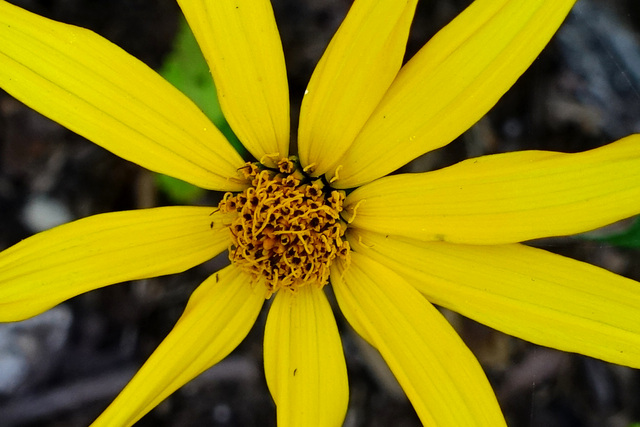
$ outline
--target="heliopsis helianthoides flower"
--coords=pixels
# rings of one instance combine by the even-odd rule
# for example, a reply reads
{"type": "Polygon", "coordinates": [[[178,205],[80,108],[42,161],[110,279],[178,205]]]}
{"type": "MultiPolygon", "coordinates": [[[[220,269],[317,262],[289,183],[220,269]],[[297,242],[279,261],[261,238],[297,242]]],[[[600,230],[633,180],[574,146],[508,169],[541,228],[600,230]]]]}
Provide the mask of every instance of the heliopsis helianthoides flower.
{"type": "Polygon", "coordinates": [[[446,307],[501,331],[538,344],[640,368],[640,284],[601,269],[521,244],[526,240],[584,232],[640,213],[640,136],[635,135],[581,154],[525,151],[474,158],[437,171],[385,176],[414,158],[453,140],[486,113],[534,60],[572,8],[573,0],[476,0],[402,66],[405,45],[417,0],[356,0],[316,68],[302,102],[296,157],[289,150],[289,101],[283,54],[271,6],[267,0],[178,0],[210,66],[226,118],[255,161],[244,161],[194,104],[145,65],[90,31],[45,19],[0,1],[0,83],[3,89],[36,110],[124,158],[207,189],[228,192],[217,207],[167,207],[96,215],[54,228],[20,242],[0,255],[0,319],[7,322],[28,318],[80,293],[115,283],[184,271],[229,249],[230,265],[209,277],[196,289],[176,326],[94,425],[129,426],[178,388],[229,354],[246,336],[266,300],[270,301],[264,340],[264,368],[280,426],[340,426],[348,405],[348,380],[340,336],[323,287],[330,284],[347,322],[382,354],[426,426],[498,426],[506,424],[491,388],[476,359],[433,304],[446,307]]]}

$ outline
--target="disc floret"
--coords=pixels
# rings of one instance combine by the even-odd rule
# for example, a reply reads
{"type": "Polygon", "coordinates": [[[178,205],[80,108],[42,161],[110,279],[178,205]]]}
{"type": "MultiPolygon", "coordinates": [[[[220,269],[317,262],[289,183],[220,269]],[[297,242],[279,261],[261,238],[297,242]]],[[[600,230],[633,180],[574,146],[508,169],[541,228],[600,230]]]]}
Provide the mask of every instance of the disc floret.
{"type": "Polygon", "coordinates": [[[294,291],[301,286],[312,284],[322,287],[328,282],[330,265],[338,257],[349,260],[349,243],[343,239],[347,224],[340,218],[345,196],[344,192],[327,188],[321,179],[312,180],[306,176],[293,159],[281,159],[277,170],[265,169],[254,163],[247,163],[241,171],[252,185],[240,194],[226,193],[218,207],[223,214],[237,214],[230,226],[232,241],[229,250],[230,260],[252,276],[255,282],[263,283],[267,288],[269,296],[281,288],[294,291]]]}

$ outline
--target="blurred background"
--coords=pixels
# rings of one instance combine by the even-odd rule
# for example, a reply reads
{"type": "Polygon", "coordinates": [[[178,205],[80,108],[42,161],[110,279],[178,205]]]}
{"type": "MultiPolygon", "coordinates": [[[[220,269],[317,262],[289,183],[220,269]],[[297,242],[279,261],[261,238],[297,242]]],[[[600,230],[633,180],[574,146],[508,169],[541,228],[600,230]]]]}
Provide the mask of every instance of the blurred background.
{"type": "MultiPolygon", "coordinates": [[[[103,410],[174,325],[195,286],[227,262],[224,255],[183,274],[111,286],[75,298],[35,318],[15,324],[0,324],[0,426],[86,426],[103,410]]],[[[446,166],[469,157],[514,150],[535,149],[575,152],[600,146],[640,130],[640,2],[633,0],[580,0],[556,36],[526,73],[485,118],[450,145],[414,161],[402,171],[424,171],[446,166]]],[[[4,249],[37,232],[65,222],[97,213],[183,203],[216,205],[221,195],[184,187],[120,159],[36,113],[0,90],[0,249],[4,249]]],[[[640,422],[640,371],[541,347],[504,335],[451,312],[444,312],[480,361],[493,386],[510,427],[637,427],[640,422]]],[[[267,389],[262,368],[262,339],[265,311],[247,338],[228,358],[179,390],[137,424],[141,426],[275,426],[275,408],[267,389]]],[[[13,0],[9,1],[46,17],[93,29],[177,83],[190,67],[175,37],[181,33],[180,12],[174,0],[13,0]],[[182,58],[187,70],[174,69],[182,58]]],[[[350,406],[344,426],[420,426],[419,419],[377,353],[362,342],[338,314],[349,371],[350,406]]],[[[287,60],[294,130],[304,88],[320,55],[351,4],[349,0],[272,0],[287,60]]],[[[602,267],[640,281],[640,254],[636,222],[626,221],[582,237],[537,240],[534,245],[602,267]]],[[[422,0],[419,5],[407,51],[408,58],[468,4],[470,0],[422,0]]],[[[206,75],[189,76],[191,83],[208,91],[206,75]]]]}

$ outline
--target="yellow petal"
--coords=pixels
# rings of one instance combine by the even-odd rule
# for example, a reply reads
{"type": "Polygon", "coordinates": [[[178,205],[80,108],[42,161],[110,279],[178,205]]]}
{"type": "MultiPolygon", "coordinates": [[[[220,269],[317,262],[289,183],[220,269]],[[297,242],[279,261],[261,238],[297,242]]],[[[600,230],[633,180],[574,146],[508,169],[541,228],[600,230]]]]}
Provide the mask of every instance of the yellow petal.
{"type": "Polygon", "coordinates": [[[251,2],[243,2],[239,0],[177,0],[196,38],[212,72],[221,106],[225,117],[240,140],[252,155],[270,166],[274,166],[273,160],[288,156],[289,134],[289,98],[284,57],[278,32],[270,2],[266,0],[255,0],[251,2]]]}
{"type": "Polygon", "coordinates": [[[413,59],[405,65],[385,96],[345,155],[338,163],[341,167],[336,173],[339,178],[334,184],[341,188],[352,188],[389,173],[424,153],[447,144],[457,137],[484,115],[513,84],[539,54],[568,13],[575,0],[476,0],[454,20],[429,41],[413,59]]]}
{"type": "Polygon", "coordinates": [[[173,329],[120,394],[94,423],[91,427],[108,426],[128,427],[133,424],[172,393],[192,379],[227,356],[245,337],[255,322],[264,301],[265,294],[260,287],[255,287],[250,284],[250,278],[233,266],[229,266],[208,278],[193,293],[183,314],[173,329]]]}
{"type": "Polygon", "coordinates": [[[144,64],[103,38],[85,29],[55,22],[27,12],[4,1],[0,1],[0,87],[32,108],[121,157],[151,170],[173,176],[204,188],[230,191],[242,189],[244,184],[237,181],[237,170],[244,162],[218,130],[190,100],[144,64]]]}
{"type": "Polygon", "coordinates": [[[286,291],[278,292],[270,309],[265,328],[264,349],[265,372],[268,385],[277,407],[277,423],[279,427],[295,426],[341,426],[346,413],[348,401],[348,384],[346,367],[340,338],[331,308],[322,290],[312,285],[301,287],[296,294],[286,291]]]}
{"type": "Polygon", "coordinates": [[[441,170],[419,174],[409,174],[386,177],[358,189],[346,198],[347,213],[354,227],[425,240],[438,240],[459,243],[484,244],[510,243],[551,236],[569,235],[594,229],[640,213],[640,135],[633,135],[609,145],[581,153],[571,154],[535,151],[528,151],[500,154],[471,159],[441,170]]]}
{"type": "Polygon", "coordinates": [[[346,268],[342,261],[333,264],[331,274],[332,284],[340,307],[349,323],[374,346],[378,349],[410,399],[423,424],[430,426],[484,426],[489,427],[506,426],[492,390],[478,362],[449,324],[434,307],[400,276],[372,259],[358,253],[352,253],[351,265],[346,268]]]}
{"type": "Polygon", "coordinates": [[[300,159],[303,167],[314,165],[310,169],[314,176],[322,175],[343,155],[392,82],[401,66],[410,26],[416,6],[417,0],[357,0],[353,5],[315,69],[302,102],[298,142],[300,159]]]}
{"type": "Polygon", "coordinates": [[[640,284],[597,267],[544,251],[519,244],[488,246],[460,245],[443,242],[421,242],[405,238],[386,237],[377,233],[364,231],[351,234],[349,240],[355,250],[366,255],[391,268],[409,281],[432,302],[451,309],[501,331],[541,345],[583,354],[615,363],[640,368],[640,284]]]}
{"type": "Polygon", "coordinates": [[[230,236],[220,214],[211,214],[214,208],[202,207],[166,207],[144,210],[119,212],[97,215],[66,224],[33,236],[0,253],[0,321],[14,321],[28,318],[46,310],[69,298],[96,288],[121,282],[181,272],[205,261],[222,252],[230,242],[230,236]]]}

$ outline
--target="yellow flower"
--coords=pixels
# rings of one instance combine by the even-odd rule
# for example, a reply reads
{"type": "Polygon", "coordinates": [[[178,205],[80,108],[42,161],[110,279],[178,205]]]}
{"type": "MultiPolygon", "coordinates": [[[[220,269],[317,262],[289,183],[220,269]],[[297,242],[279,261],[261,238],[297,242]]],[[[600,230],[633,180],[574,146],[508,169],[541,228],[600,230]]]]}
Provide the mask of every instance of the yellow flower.
{"type": "Polygon", "coordinates": [[[88,30],[52,22],[0,0],[0,87],[35,109],[123,158],[208,189],[231,192],[218,207],[170,207],[96,215],[30,237],[0,254],[0,321],[14,321],[33,316],[75,295],[110,284],[184,271],[230,249],[231,265],[212,275],[194,292],[178,324],[94,425],[130,426],[172,392],[229,354],[249,332],[266,298],[272,295],[264,339],[265,372],[281,426],[341,425],[347,408],[348,388],[345,361],[335,320],[322,288],[329,280],[343,314],[356,331],[381,352],[425,425],[494,427],[506,424],[490,387],[476,359],[431,302],[443,306],[497,329],[535,343],[640,368],[640,285],[605,270],[517,243],[531,239],[584,232],[640,212],[640,138],[637,134],[596,150],[575,154],[529,151],[474,158],[439,171],[382,177],[415,157],[451,142],[488,111],[538,55],[574,4],[573,0],[476,0],[401,69],[406,40],[417,0],[357,0],[314,71],[303,101],[298,134],[299,162],[289,159],[289,105],[284,59],[270,3],[265,0],[178,0],[210,66],[225,115],[241,141],[259,163],[246,164],[195,105],[146,66],[88,30]]]}

